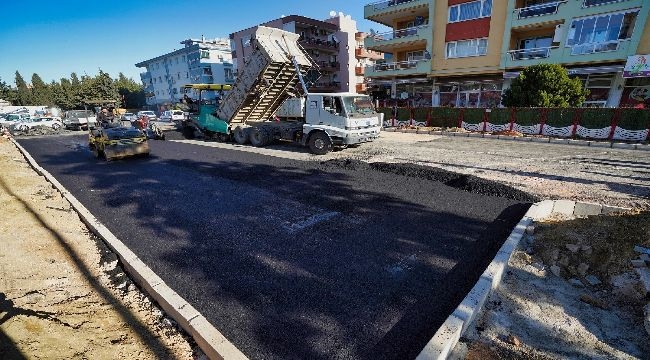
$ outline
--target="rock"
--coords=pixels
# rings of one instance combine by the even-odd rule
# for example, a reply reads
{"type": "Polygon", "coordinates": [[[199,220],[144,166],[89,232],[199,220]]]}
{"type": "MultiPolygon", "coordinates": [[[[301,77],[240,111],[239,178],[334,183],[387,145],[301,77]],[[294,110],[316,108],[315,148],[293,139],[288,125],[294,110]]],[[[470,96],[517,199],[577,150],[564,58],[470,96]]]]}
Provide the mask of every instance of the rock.
{"type": "Polygon", "coordinates": [[[555,248],[551,251],[551,252],[550,256],[553,261],[557,261],[559,257],[560,251],[559,249],[555,248]]]}
{"type": "Polygon", "coordinates": [[[635,269],[639,276],[642,285],[645,290],[646,294],[650,293],[650,268],[645,267],[643,268],[637,268],[635,269]]]}
{"type": "Polygon", "coordinates": [[[640,259],[633,259],[632,261],[631,259],[632,266],[635,268],[639,268],[646,267],[646,263],[644,260],[640,259]]]}
{"type": "Polygon", "coordinates": [[[573,253],[577,253],[580,249],[581,247],[579,245],[571,244],[566,244],[565,246],[567,250],[568,250],[573,253]]]}
{"type": "Polygon", "coordinates": [[[585,276],[588,269],[589,269],[589,265],[585,263],[580,263],[577,268],[577,272],[579,275],[584,277],[585,276]]]}
{"type": "Polygon", "coordinates": [[[643,326],[645,327],[645,331],[650,335],[650,303],[647,304],[643,310],[643,314],[645,315],[645,319],[643,321],[643,326]]]}
{"type": "Polygon", "coordinates": [[[561,273],[561,269],[560,267],[556,265],[552,265],[550,268],[551,274],[552,272],[555,276],[560,277],[561,273]]]}
{"type": "Polygon", "coordinates": [[[585,278],[585,279],[591,286],[595,286],[601,284],[601,282],[596,276],[592,275],[587,275],[585,278]]]}
{"type": "Polygon", "coordinates": [[[639,256],[639,260],[640,259],[646,262],[647,265],[650,266],[650,255],[646,254],[642,254],[639,256]]]}
{"type": "Polygon", "coordinates": [[[521,340],[517,337],[513,335],[510,335],[506,337],[505,341],[508,343],[513,345],[517,347],[521,346],[521,340]]]}
{"type": "Polygon", "coordinates": [[[570,262],[569,257],[565,255],[564,255],[559,259],[558,263],[566,267],[569,266],[570,262]]]}
{"type": "Polygon", "coordinates": [[[593,251],[592,247],[588,245],[583,245],[581,248],[582,252],[586,253],[584,254],[587,255],[591,255],[593,251]]]}
{"type": "Polygon", "coordinates": [[[532,264],[533,267],[539,271],[544,271],[545,269],[544,265],[542,263],[536,262],[532,264]]]}
{"type": "Polygon", "coordinates": [[[535,230],[535,226],[534,225],[530,225],[526,227],[526,234],[531,235],[533,235],[535,230]]]}
{"type": "Polygon", "coordinates": [[[580,281],[581,280],[575,278],[572,278],[567,281],[573,286],[575,287],[582,288],[586,286],[580,281]]]}
{"type": "Polygon", "coordinates": [[[607,310],[608,308],[607,304],[603,301],[601,300],[586,294],[582,294],[580,297],[580,300],[586,303],[599,308],[607,310]]]}

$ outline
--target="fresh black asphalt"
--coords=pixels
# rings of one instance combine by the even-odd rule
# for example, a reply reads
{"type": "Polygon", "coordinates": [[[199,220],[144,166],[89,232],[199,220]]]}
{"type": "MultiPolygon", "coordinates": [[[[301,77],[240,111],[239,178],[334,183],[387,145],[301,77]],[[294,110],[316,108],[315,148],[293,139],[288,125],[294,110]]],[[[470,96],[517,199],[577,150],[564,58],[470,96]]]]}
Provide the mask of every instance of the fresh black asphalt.
{"type": "Polygon", "coordinates": [[[414,359],[441,324],[465,296],[535,198],[501,185],[430,168],[395,164],[367,164],[351,161],[303,162],[238,151],[167,141],[151,141],[151,157],[107,162],[93,158],[83,135],[17,139],[20,144],[175,291],[188,301],[245,354],[252,359],[414,359]]]}

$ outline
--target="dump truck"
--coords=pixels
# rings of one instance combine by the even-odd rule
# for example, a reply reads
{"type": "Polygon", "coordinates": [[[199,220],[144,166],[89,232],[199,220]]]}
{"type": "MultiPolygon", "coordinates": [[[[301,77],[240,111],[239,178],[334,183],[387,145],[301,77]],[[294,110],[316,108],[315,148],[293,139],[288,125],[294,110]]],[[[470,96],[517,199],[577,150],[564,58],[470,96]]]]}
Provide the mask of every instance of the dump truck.
{"type": "MultiPolygon", "coordinates": [[[[259,26],[251,38],[252,50],[234,84],[217,103],[205,105],[199,97],[197,112],[183,122],[183,133],[190,136],[197,131],[222,140],[233,140],[240,144],[250,143],[254,146],[265,146],[277,140],[293,141],[307,147],[315,154],[326,154],[336,146],[341,147],[372,141],[380,134],[381,115],[375,111],[369,96],[352,93],[309,93],[305,79],[306,73],[317,66],[298,45],[299,35],[279,29],[259,26]]],[[[185,87],[199,91],[210,90],[210,84],[192,84],[185,87]]]]}

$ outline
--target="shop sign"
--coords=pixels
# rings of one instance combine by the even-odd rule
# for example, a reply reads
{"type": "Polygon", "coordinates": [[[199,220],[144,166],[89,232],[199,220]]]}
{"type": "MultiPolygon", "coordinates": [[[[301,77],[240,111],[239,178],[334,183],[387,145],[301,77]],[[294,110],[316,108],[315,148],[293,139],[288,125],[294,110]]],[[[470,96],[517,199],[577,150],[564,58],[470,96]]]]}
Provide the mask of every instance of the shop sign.
{"type": "Polygon", "coordinates": [[[624,78],[650,77],[650,54],[646,55],[639,55],[629,56],[625,65],[623,73],[624,78]]]}

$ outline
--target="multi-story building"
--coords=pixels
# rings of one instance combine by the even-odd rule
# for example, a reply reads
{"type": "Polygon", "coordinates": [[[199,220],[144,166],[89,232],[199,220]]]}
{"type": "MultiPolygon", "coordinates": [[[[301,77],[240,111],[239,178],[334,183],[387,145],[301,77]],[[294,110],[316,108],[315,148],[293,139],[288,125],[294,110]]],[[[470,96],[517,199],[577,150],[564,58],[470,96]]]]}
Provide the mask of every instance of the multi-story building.
{"type": "Polygon", "coordinates": [[[406,101],[409,105],[416,106],[425,103],[435,106],[490,107],[499,105],[502,91],[525,67],[540,63],[557,63],[567,68],[570,75],[580,77],[591,93],[584,106],[616,106],[628,104],[640,96],[644,88],[650,99],[649,74],[639,77],[643,72],[636,71],[633,79],[626,79],[624,69],[627,62],[644,62],[642,55],[650,53],[650,28],[647,24],[650,2],[646,0],[506,0],[390,0],[369,4],[364,7],[365,18],[393,28],[391,32],[373,35],[365,40],[366,48],[392,54],[392,59],[376,65],[365,73],[372,83],[381,83],[390,85],[391,98],[406,101]]]}
{"type": "Polygon", "coordinates": [[[203,37],[199,40],[195,39],[188,39],[180,42],[184,47],[178,50],[135,64],[136,67],[143,67],[148,70],[140,75],[145,88],[145,92],[148,106],[157,110],[162,110],[166,107],[180,101],[184,95],[183,86],[187,84],[205,83],[228,84],[234,84],[234,69],[228,39],[207,39],[203,37]]]}
{"type": "MultiPolygon", "coordinates": [[[[618,0],[540,1],[509,0],[502,52],[502,66],[505,70],[506,86],[510,79],[517,76],[520,70],[527,66],[540,63],[556,63],[565,66],[571,75],[579,77],[590,92],[585,106],[609,107],[624,106],[635,102],[634,95],[630,96],[637,87],[650,85],[650,78],[628,79],[624,77],[624,68],[629,57],[650,53],[650,28],[648,24],[648,15],[650,11],[650,2],[646,0],[618,0]]],[[[650,102],[650,88],[648,88],[648,99],[650,102]]]]}
{"type": "MultiPolygon", "coordinates": [[[[322,21],[296,15],[287,16],[258,25],[280,29],[299,34],[299,43],[319,68],[307,77],[310,79],[309,92],[356,92],[358,84],[363,84],[363,80],[359,80],[355,71],[358,66],[358,61],[355,55],[357,30],[355,21],[348,15],[332,13],[330,18],[322,21]]],[[[237,68],[242,68],[244,63],[251,52],[250,39],[257,26],[230,34],[233,58],[237,68]]]]}
{"type": "Polygon", "coordinates": [[[367,68],[372,69],[377,62],[384,60],[384,54],[376,51],[365,49],[365,38],[370,34],[363,32],[356,32],[355,39],[356,44],[355,49],[355,55],[357,62],[357,66],[355,67],[356,85],[356,92],[362,94],[370,94],[374,92],[381,91],[381,88],[375,88],[369,85],[365,77],[365,72],[367,68]]]}
{"type": "Polygon", "coordinates": [[[365,40],[365,49],[389,54],[384,61],[379,61],[371,68],[366,69],[365,76],[373,87],[387,88],[386,98],[398,99],[402,102],[408,102],[413,105],[431,105],[433,80],[429,77],[432,71],[433,35],[433,21],[435,13],[434,2],[430,0],[393,0],[372,3],[364,7],[364,17],[392,29],[391,31],[378,33],[372,32],[365,40]]]}

